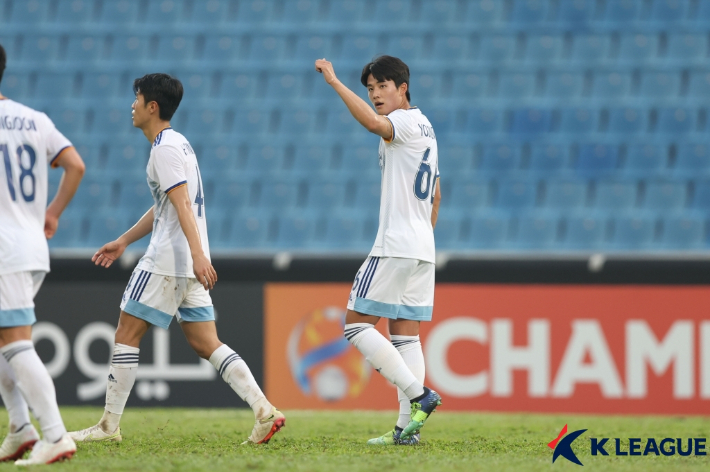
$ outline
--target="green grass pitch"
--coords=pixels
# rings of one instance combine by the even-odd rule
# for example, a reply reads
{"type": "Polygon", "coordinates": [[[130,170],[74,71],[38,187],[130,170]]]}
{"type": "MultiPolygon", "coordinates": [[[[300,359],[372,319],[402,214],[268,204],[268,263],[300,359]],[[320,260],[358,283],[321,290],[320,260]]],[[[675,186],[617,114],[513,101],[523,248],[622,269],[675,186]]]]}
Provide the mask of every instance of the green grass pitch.
{"type": "MultiPolygon", "coordinates": [[[[331,412],[285,411],[288,426],[265,446],[239,446],[252,430],[252,411],[228,409],[150,409],[128,408],[122,421],[123,443],[81,444],[73,461],[33,470],[74,471],[253,471],[264,470],[329,471],[518,471],[590,470],[609,471],[697,471],[709,469],[710,457],[592,457],[589,451],[589,437],[682,437],[710,437],[710,419],[700,417],[682,418],[660,417],[615,417],[572,415],[543,415],[437,412],[425,426],[421,446],[380,448],[365,445],[365,441],[390,429],[396,418],[396,412],[331,412]],[[567,422],[571,431],[586,428],[590,430],[574,442],[575,453],[584,464],[584,470],[560,457],[555,464],[551,464],[552,454],[547,445],[567,422]]],[[[62,411],[67,427],[73,429],[88,427],[96,423],[103,409],[92,407],[72,408],[64,407],[62,411]]],[[[17,469],[11,464],[0,464],[0,471],[17,469]]],[[[0,424],[6,425],[6,413],[1,410],[0,424]]],[[[0,431],[4,436],[7,427],[3,426],[0,431]]]]}

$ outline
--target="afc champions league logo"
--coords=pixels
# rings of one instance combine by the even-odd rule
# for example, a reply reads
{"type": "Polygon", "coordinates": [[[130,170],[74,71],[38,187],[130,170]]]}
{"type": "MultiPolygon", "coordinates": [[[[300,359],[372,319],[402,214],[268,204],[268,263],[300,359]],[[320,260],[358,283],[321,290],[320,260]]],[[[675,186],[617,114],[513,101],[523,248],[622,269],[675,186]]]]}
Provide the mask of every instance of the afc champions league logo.
{"type": "Polygon", "coordinates": [[[335,307],[326,307],[315,310],[302,318],[291,332],[287,346],[287,356],[292,376],[302,393],[307,396],[315,395],[320,400],[331,402],[358,397],[367,385],[372,369],[365,359],[343,336],[345,313],[343,309],[335,307]]]}

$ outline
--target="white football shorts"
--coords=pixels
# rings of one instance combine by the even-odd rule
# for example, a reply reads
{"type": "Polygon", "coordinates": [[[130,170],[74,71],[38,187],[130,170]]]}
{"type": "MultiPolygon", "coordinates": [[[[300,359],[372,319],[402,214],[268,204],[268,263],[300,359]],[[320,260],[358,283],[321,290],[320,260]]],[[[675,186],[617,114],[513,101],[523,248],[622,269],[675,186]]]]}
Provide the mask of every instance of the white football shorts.
{"type": "Polygon", "coordinates": [[[435,264],[415,259],[387,257],[380,257],[368,256],[358,272],[349,298],[347,308],[363,314],[394,319],[404,319],[418,321],[430,321],[432,316],[434,297],[435,273],[435,264]]]}
{"type": "Polygon", "coordinates": [[[167,276],[155,274],[135,268],[123,296],[120,308],[125,312],[167,330],[173,318],[176,315],[179,322],[185,321],[190,322],[215,321],[213,304],[208,291],[194,278],[167,276]]]}
{"type": "Polygon", "coordinates": [[[33,325],[36,322],[34,299],[42,284],[46,274],[44,271],[23,271],[0,275],[0,328],[4,328],[33,325]]]}

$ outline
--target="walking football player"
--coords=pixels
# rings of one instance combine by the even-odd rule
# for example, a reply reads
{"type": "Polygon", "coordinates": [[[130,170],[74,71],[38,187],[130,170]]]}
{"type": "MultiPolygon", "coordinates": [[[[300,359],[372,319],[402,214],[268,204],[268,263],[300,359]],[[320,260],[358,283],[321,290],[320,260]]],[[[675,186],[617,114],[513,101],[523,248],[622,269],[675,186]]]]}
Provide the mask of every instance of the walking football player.
{"type": "Polygon", "coordinates": [[[134,81],[133,125],[141,129],[152,146],[147,168],[147,180],[155,203],[133,227],[114,241],[103,245],[92,258],[96,265],[108,267],[124,252],[127,246],[152,232],[149,247],[135,269],[123,296],[111,364],[108,376],[105,411],[99,423],[87,429],[70,433],[76,441],[118,441],[122,439],[119,422],[137,374],[140,341],[152,325],[166,329],[176,316],[190,345],[199,356],[210,361],[222,377],[253,410],[256,419],[253,431],[246,442],[265,443],[285,424],[285,416],[268,402],[246,364],[232,349],[218,339],[212,302],[208,291],[217,283],[217,275],[210,261],[204,198],[198,162],[192,147],[184,136],[171,128],[170,121],[184,94],[180,81],[166,74],[149,74],[134,81]]]}
{"type": "MultiPolygon", "coordinates": [[[[0,395],[9,415],[9,432],[0,447],[0,461],[20,459],[28,449],[33,449],[27,459],[16,461],[17,465],[45,464],[72,457],[76,450],[75,443],[67,433],[58,408],[54,384],[46,368],[37,354],[31,339],[32,326],[36,321],[33,300],[49,270],[49,254],[47,240],[55,234],[62,213],[76,192],[85,170],[83,161],[68,139],[61,134],[46,115],[0,95],[0,203],[0,354],[0,395]],[[48,190],[47,161],[53,167],[62,167],[65,171],[51,205],[47,206],[48,190]],[[30,408],[40,425],[43,436],[41,440],[29,417],[30,408]]],[[[6,52],[0,44],[0,83],[6,64],[6,52]]]]}
{"type": "Polygon", "coordinates": [[[358,272],[348,301],[344,334],[376,370],[399,388],[400,416],[394,429],[380,437],[369,440],[368,445],[411,445],[419,442],[419,430],[441,401],[439,394],[423,385],[425,369],[419,334],[420,321],[431,321],[434,298],[435,262],[434,228],[440,202],[437,141],[431,123],[418,108],[410,106],[409,68],[402,60],[389,56],[381,56],[364,66],[360,82],[367,87],[369,98],[376,111],[338,80],[331,63],[324,59],[315,61],[315,68],[336,91],[356,120],[370,132],[380,136],[379,160],[382,176],[379,227],[373,249],[358,272]],[[382,317],[388,318],[391,344],[374,327],[382,317]]]}

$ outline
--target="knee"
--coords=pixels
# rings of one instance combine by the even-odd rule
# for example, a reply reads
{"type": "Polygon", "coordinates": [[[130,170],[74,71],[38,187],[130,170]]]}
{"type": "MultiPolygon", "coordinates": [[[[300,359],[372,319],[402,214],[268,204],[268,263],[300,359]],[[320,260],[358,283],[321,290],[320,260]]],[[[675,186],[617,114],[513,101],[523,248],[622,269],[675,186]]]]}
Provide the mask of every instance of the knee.
{"type": "Polygon", "coordinates": [[[222,343],[218,339],[210,340],[201,340],[189,339],[188,341],[190,345],[197,355],[202,358],[208,360],[214,352],[222,343]]]}

